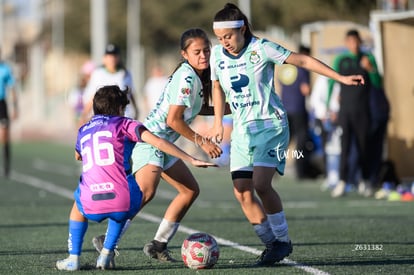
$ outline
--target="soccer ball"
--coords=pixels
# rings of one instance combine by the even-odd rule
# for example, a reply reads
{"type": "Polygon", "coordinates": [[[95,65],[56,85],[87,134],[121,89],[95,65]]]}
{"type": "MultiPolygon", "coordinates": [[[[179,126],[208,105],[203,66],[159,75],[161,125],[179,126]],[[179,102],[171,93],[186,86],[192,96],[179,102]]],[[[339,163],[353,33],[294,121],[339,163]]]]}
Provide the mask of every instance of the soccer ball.
{"type": "Polygon", "coordinates": [[[211,268],[217,263],[219,256],[219,248],[217,243],[215,239],[209,234],[200,232],[189,235],[184,241],[181,248],[181,253],[184,264],[191,269],[206,269],[211,268]]]}

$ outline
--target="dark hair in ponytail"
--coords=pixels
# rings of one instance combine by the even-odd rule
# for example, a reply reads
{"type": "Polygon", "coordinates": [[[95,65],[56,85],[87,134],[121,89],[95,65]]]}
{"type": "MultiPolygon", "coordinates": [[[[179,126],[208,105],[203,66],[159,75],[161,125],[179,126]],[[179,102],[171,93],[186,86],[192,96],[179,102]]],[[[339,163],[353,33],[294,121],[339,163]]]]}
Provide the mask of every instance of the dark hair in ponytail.
{"type": "Polygon", "coordinates": [[[234,4],[230,3],[227,3],[222,10],[218,11],[215,16],[214,19],[215,22],[222,21],[232,21],[243,20],[246,27],[246,31],[245,32],[244,37],[246,41],[250,41],[253,36],[254,38],[254,36],[251,30],[251,26],[246,15],[234,4]]]}
{"type": "MultiPolygon", "coordinates": [[[[184,32],[181,36],[180,42],[180,46],[181,50],[186,51],[189,46],[195,38],[200,38],[204,40],[211,48],[211,43],[205,31],[199,28],[192,28],[194,29],[189,29],[184,32]]],[[[199,76],[202,83],[203,91],[203,105],[209,106],[212,96],[212,91],[210,75],[211,75],[210,66],[201,73],[203,74],[199,76]]],[[[181,61],[175,69],[172,74],[174,74],[177,69],[186,61],[181,61]]]]}

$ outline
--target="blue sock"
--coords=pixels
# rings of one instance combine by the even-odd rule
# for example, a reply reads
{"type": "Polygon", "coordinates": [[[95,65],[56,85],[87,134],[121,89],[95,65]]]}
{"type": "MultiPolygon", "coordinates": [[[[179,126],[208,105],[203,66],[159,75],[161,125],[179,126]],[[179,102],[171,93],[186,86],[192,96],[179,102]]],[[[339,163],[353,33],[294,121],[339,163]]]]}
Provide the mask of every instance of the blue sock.
{"type": "Polygon", "coordinates": [[[79,255],[81,254],[83,239],[85,234],[88,227],[88,222],[82,222],[71,220],[69,220],[69,231],[68,246],[68,250],[69,254],[79,255]]]}
{"type": "Polygon", "coordinates": [[[111,251],[113,251],[115,248],[118,242],[120,237],[123,230],[124,224],[125,226],[126,221],[121,222],[119,223],[109,218],[108,223],[108,227],[103,247],[111,251]]]}

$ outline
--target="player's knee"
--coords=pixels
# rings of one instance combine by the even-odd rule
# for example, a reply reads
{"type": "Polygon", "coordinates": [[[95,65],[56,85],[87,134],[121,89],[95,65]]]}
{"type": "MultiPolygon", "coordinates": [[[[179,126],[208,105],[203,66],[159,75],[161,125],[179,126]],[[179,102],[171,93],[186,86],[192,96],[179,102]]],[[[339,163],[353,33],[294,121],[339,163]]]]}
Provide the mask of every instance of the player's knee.
{"type": "Polygon", "coordinates": [[[200,193],[200,189],[198,185],[199,184],[194,184],[194,185],[184,191],[185,196],[189,198],[192,202],[193,201],[198,197],[200,193]]]}
{"type": "Polygon", "coordinates": [[[267,183],[254,181],[253,183],[254,187],[255,190],[259,197],[261,197],[273,191],[272,185],[267,183]]]}
{"type": "Polygon", "coordinates": [[[147,189],[145,193],[143,190],[142,195],[142,204],[144,205],[149,202],[154,198],[155,194],[155,190],[150,191],[148,190],[147,189]]]}
{"type": "Polygon", "coordinates": [[[254,197],[253,193],[249,192],[242,192],[244,193],[240,193],[236,194],[236,198],[242,207],[243,208],[250,208],[254,202],[254,197]]]}

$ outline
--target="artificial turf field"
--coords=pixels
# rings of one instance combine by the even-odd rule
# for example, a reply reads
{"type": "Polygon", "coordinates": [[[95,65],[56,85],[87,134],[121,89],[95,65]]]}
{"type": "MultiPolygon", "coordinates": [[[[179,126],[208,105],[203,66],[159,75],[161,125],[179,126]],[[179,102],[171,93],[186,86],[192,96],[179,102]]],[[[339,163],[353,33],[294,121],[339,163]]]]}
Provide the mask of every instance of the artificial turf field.
{"type": "MultiPolygon", "coordinates": [[[[190,232],[199,231],[207,232],[218,238],[220,249],[220,258],[214,269],[197,271],[185,268],[182,263],[162,264],[147,258],[142,251],[143,245],[153,238],[159,221],[174,191],[165,182],[161,183],[156,197],[143,210],[133,222],[120,244],[120,255],[115,259],[117,268],[113,271],[102,271],[93,269],[97,255],[91,244],[91,237],[105,232],[106,222],[99,224],[91,222],[84,241],[80,274],[97,274],[103,272],[107,274],[296,274],[414,274],[414,202],[391,202],[362,198],[354,194],[338,199],[332,199],[329,194],[320,191],[321,180],[298,182],[288,177],[275,177],[274,183],[283,200],[294,250],[287,260],[269,268],[250,268],[263,248],[242,213],[233,195],[229,174],[226,168],[194,168],[194,172],[201,188],[201,194],[184,219],[181,227],[169,246],[173,256],[179,259],[181,243],[190,232]]],[[[79,177],[80,165],[74,159],[74,147],[54,143],[13,143],[13,165],[10,179],[0,178],[0,274],[51,274],[62,273],[55,269],[55,261],[67,257],[67,241],[68,215],[73,202],[71,198],[79,177]]]]}

